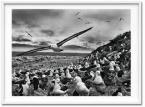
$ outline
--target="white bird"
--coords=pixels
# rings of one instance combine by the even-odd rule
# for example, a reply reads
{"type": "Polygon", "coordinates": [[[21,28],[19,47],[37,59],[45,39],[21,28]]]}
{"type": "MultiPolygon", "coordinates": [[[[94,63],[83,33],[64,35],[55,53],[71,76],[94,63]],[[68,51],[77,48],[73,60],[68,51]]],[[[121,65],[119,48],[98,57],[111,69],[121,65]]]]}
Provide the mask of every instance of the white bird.
{"type": "Polygon", "coordinates": [[[17,56],[21,56],[27,54],[34,53],[38,51],[46,50],[51,49],[55,52],[60,52],[64,50],[61,48],[60,47],[65,43],[76,37],[77,37],[82,34],[92,29],[94,27],[91,27],[87,29],[79,32],[71,36],[70,36],[67,38],[54,45],[44,46],[46,47],[40,47],[35,49],[29,50],[29,51],[18,54],[17,56]]]}
{"type": "Polygon", "coordinates": [[[52,90],[51,95],[54,95],[61,96],[65,95],[66,92],[62,90],[61,89],[61,88],[57,80],[54,80],[54,84],[53,91],[52,90]]]}
{"type": "Polygon", "coordinates": [[[24,84],[22,84],[23,90],[23,95],[26,96],[28,95],[29,86],[30,82],[29,74],[28,71],[26,75],[25,73],[26,79],[25,78],[26,83],[24,84]]]}
{"type": "Polygon", "coordinates": [[[69,69],[66,69],[66,78],[72,78],[71,73],[70,75],[69,69]]]}
{"type": "Polygon", "coordinates": [[[75,76],[75,77],[71,79],[73,80],[69,83],[68,84],[68,89],[66,91],[69,96],[72,96],[75,91],[80,95],[78,96],[85,96],[89,95],[89,90],[86,86],[85,83],[83,83],[81,78],[79,76],[75,76]]]}
{"type": "Polygon", "coordinates": [[[89,95],[89,90],[86,86],[85,83],[83,83],[81,78],[78,76],[75,77],[76,87],[76,91],[80,96],[84,96],[89,95]]]}
{"type": "Polygon", "coordinates": [[[95,84],[104,84],[104,82],[100,74],[100,71],[98,69],[95,73],[95,75],[94,80],[93,80],[95,84]]]}

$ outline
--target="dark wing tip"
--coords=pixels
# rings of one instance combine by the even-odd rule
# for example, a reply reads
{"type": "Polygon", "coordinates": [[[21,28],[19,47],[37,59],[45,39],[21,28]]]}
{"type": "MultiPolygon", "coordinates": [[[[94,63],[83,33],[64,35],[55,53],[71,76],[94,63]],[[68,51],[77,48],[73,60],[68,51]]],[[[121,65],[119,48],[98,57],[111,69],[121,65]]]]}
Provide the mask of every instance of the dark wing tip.
{"type": "Polygon", "coordinates": [[[90,27],[91,30],[93,27],[90,27]]]}
{"type": "Polygon", "coordinates": [[[86,31],[90,30],[94,27],[89,27],[91,28],[86,29],[86,31]]]}

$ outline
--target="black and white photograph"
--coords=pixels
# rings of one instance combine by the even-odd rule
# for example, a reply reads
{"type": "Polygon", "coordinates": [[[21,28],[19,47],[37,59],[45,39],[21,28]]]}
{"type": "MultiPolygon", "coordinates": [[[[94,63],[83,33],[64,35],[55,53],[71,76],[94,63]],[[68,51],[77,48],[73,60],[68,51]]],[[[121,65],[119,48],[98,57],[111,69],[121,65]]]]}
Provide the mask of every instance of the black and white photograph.
{"type": "Polygon", "coordinates": [[[13,9],[12,12],[12,45],[11,43],[12,49],[12,80],[11,78],[12,86],[12,96],[131,96],[131,52],[131,11],[128,9],[13,9]]]}

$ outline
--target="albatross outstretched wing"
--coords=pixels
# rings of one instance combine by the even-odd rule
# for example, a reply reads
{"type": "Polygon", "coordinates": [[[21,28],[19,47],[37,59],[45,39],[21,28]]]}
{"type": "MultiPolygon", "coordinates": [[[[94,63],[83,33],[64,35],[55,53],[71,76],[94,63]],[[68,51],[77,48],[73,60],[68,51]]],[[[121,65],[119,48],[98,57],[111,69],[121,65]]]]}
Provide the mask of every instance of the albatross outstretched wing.
{"type": "Polygon", "coordinates": [[[92,29],[94,27],[91,27],[87,29],[79,32],[65,39],[58,43],[57,44],[58,47],[62,46],[63,44],[72,39],[88,31],[92,29]]]}
{"type": "MultiPolygon", "coordinates": [[[[87,29],[77,33],[65,39],[58,43],[57,44],[58,47],[62,46],[63,44],[72,39],[88,31],[92,29],[94,27],[91,27],[87,29]]],[[[41,47],[34,49],[33,49],[29,51],[24,52],[17,55],[18,56],[26,55],[32,53],[33,53],[44,50],[52,49],[52,47],[50,46],[44,46],[46,47],[41,47]]]]}
{"type": "Polygon", "coordinates": [[[27,55],[28,54],[33,53],[44,50],[51,49],[51,46],[44,46],[46,47],[41,47],[27,51],[19,54],[17,56],[27,55]]]}

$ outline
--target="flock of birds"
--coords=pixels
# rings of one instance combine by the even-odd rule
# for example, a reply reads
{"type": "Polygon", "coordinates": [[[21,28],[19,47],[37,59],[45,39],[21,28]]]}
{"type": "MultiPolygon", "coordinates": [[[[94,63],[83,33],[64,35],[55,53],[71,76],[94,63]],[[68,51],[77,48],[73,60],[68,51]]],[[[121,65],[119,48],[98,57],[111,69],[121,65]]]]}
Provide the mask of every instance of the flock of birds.
{"type": "Polygon", "coordinates": [[[101,76],[98,64],[95,61],[94,64],[95,68],[92,68],[96,70],[95,73],[92,69],[92,71],[85,71],[90,67],[88,63],[86,61],[85,66],[85,67],[80,66],[82,65],[77,66],[77,70],[73,65],[71,65],[66,68],[65,69],[61,68],[58,70],[50,70],[45,72],[33,71],[34,72],[26,71],[21,71],[13,73],[13,81],[12,79],[13,87],[13,95],[16,96],[91,96],[95,94],[95,93],[99,93],[104,94],[106,87],[106,86],[101,76]],[[16,76],[18,75],[22,77],[20,77],[16,76]]]}

